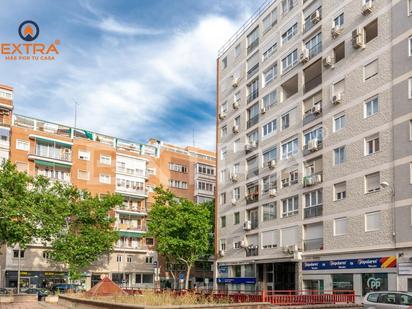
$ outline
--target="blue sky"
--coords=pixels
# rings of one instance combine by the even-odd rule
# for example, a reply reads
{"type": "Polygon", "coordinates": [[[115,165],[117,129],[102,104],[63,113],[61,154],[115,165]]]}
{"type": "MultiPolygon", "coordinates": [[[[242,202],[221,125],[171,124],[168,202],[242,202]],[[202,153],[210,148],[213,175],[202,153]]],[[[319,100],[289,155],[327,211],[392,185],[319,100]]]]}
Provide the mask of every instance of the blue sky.
{"type": "Polygon", "coordinates": [[[193,128],[195,132],[195,145],[214,149],[215,119],[215,76],[216,58],[218,49],[262,2],[254,0],[101,0],[89,1],[37,0],[0,0],[0,42],[22,42],[17,34],[18,25],[25,20],[35,20],[40,28],[39,42],[50,43],[57,39],[61,40],[59,57],[53,62],[12,62],[0,61],[0,82],[15,87],[15,112],[55,122],[74,125],[74,99],[78,102],[78,126],[103,133],[143,142],[152,137],[181,145],[192,144],[193,128]]]}

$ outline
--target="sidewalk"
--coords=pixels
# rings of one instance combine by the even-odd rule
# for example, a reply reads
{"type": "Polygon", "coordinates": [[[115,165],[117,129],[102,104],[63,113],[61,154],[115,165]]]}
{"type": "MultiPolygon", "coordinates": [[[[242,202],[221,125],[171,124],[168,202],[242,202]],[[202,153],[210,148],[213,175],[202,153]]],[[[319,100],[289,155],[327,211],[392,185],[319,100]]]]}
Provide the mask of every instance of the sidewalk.
{"type": "Polygon", "coordinates": [[[20,303],[12,303],[8,304],[4,303],[0,303],[0,309],[64,309],[66,308],[62,306],[57,304],[52,304],[44,302],[24,302],[20,303]]]}

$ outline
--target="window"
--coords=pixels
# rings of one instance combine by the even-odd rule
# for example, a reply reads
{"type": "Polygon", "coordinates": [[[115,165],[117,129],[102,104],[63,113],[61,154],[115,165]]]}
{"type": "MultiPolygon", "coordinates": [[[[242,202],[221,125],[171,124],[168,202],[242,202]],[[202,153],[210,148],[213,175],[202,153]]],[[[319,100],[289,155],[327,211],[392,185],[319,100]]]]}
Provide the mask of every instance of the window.
{"type": "Polygon", "coordinates": [[[152,238],[145,238],[145,242],[147,246],[150,246],[154,245],[154,239],[152,238]]]}
{"type": "Polygon", "coordinates": [[[281,231],[281,246],[285,247],[293,245],[297,245],[299,240],[299,231],[297,226],[291,226],[293,227],[283,228],[281,231]]]}
{"type": "Polygon", "coordinates": [[[263,72],[263,87],[267,86],[270,83],[277,77],[277,63],[275,63],[275,64],[271,66],[263,72]]]}
{"type": "Polygon", "coordinates": [[[373,231],[377,231],[380,229],[381,221],[380,216],[381,218],[381,212],[379,211],[375,211],[377,212],[366,213],[365,216],[365,231],[368,232],[373,231]]]}
{"type": "Polygon", "coordinates": [[[283,45],[292,39],[294,35],[296,35],[298,27],[296,22],[295,24],[285,31],[282,35],[282,45],[283,45]]]}
{"type": "Polygon", "coordinates": [[[247,49],[248,54],[250,53],[258,46],[259,42],[259,29],[258,27],[254,29],[247,37],[248,46],[247,49]]]}
{"type": "Polygon", "coordinates": [[[267,221],[271,220],[276,219],[277,214],[276,213],[276,202],[270,202],[272,203],[263,204],[262,206],[263,212],[262,217],[263,215],[263,221],[267,221]]]}
{"type": "Polygon", "coordinates": [[[100,183],[109,184],[111,183],[111,176],[106,174],[101,174],[100,173],[99,178],[100,183]]]}
{"type": "Polygon", "coordinates": [[[410,130],[409,135],[409,140],[412,141],[412,120],[410,120],[409,123],[409,132],[410,130]]]}
{"type": "Polygon", "coordinates": [[[237,201],[240,199],[240,189],[241,188],[237,187],[233,189],[232,194],[232,198],[237,201]]]}
{"type": "Polygon", "coordinates": [[[286,159],[290,158],[292,156],[296,155],[298,151],[298,138],[295,138],[295,139],[282,143],[281,148],[282,146],[282,152],[281,156],[283,160],[286,159]]]}
{"type": "Polygon", "coordinates": [[[266,110],[268,110],[274,105],[277,103],[277,91],[276,89],[274,90],[268,94],[264,96],[262,100],[263,106],[266,110]]]}
{"type": "Polygon", "coordinates": [[[258,78],[257,78],[247,85],[247,93],[248,91],[247,103],[249,103],[251,102],[258,97],[259,93],[259,82],[258,78]]]}
{"type": "Polygon", "coordinates": [[[305,43],[305,47],[309,50],[309,57],[312,58],[319,54],[322,50],[322,40],[321,33],[318,33],[318,34],[311,38],[310,40],[305,43]]]}
{"type": "Polygon", "coordinates": [[[220,113],[224,115],[225,115],[228,110],[228,104],[226,100],[225,102],[221,104],[220,109],[220,113]]]}
{"type": "Polygon", "coordinates": [[[316,190],[314,191],[309,192],[305,194],[304,193],[305,202],[305,206],[306,208],[322,205],[323,201],[323,197],[322,190],[316,190]]]}
{"type": "Polygon", "coordinates": [[[241,143],[240,139],[238,139],[234,141],[233,146],[233,150],[235,153],[241,150],[241,143]]]}
{"type": "Polygon", "coordinates": [[[83,150],[79,150],[78,153],[78,158],[81,160],[85,160],[89,161],[90,159],[90,152],[88,151],[83,150]]]}
{"type": "Polygon", "coordinates": [[[128,255],[127,258],[127,263],[131,263],[132,261],[132,256],[128,255]]]}
{"type": "Polygon", "coordinates": [[[24,141],[24,140],[17,139],[16,142],[16,149],[25,151],[29,151],[30,149],[30,145],[28,141],[24,141]]]}
{"type": "Polygon", "coordinates": [[[345,146],[344,146],[334,149],[334,165],[339,165],[343,163],[344,163],[345,159],[345,146]]]}
{"type": "Polygon", "coordinates": [[[400,294],[400,304],[404,306],[408,306],[412,305],[412,296],[411,296],[407,294],[400,294]]]}
{"type": "Polygon", "coordinates": [[[187,173],[188,171],[187,166],[183,165],[170,162],[169,163],[169,170],[182,173],[187,173]]]}
{"type": "Polygon", "coordinates": [[[227,126],[226,125],[222,127],[221,130],[221,138],[223,138],[227,136],[227,126]]]}
{"type": "Polygon", "coordinates": [[[271,28],[277,24],[277,10],[276,8],[270,12],[263,20],[263,33],[264,33],[268,32],[271,28]]]}
{"type": "Polygon", "coordinates": [[[365,189],[366,193],[368,193],[375,192],[380,190],[380,174],[381,173],[377,172],[365,176],[365,189]]]}
{"type": "Polygon", "coordinates": [[[378,59],[376,59],[371,62],[365,65],[363,69],[364,73],[364,79],[365,81],[369,79],[378,74],[378,59]]]}
{"type": "Polygon", "coordinates": [[[282,60],[282,72],[284,73],[290,69],[297,64],[298,60],[298,53],[296,48],[294,51],[293,51],[284,58],[282,60]]]}
{"type": "Polygon", "coordinates": [[[122,262],[122,256],[121,255],[117,255],[116,260],[119,264],[120,263],[122,262]]]}
{"type": "Polygon", "coordinates": [[[263,167],[266,167],[269,161],[276,160],[277,155],[277,151],[276,147],[272,147],[272,148],[264,150],[262,155],[263,159],[262,161],[263,167]]]}
{"type": "Polygon", "coordinates": [[[409,78],[408,81],[408,98],[411,99],[412,99],[412,78],[409,78]]]}
{"type": "Polygon", "coordinates": [[[274,174],[266,176],[262,179],[262,184],[263,188],[262,190],[263,194],[265,194],[269,192],[269,190],[278,188],[277,187],[277,174],[274,174]]]}
{"type": "Polygon", "coordinates": [[[234,225],[240,224],[240,214],[239,212],[235,212],[234,215],[234,225]]]}
{"type": "Polygon", "coordinates": [[[342,200],[346,198],[346,182],[342,182],[340,183],[334,184],[334,199],[335,201],[342,200]]]}
{"type": "Polygon", "coordinates": [[[153,264],[153,257],[151,256],[146,256],[145,261],[146,264],[153,264]]]}
{"type": "Polygon", "coordinates": [[[269,122],[263,125],[262,128],[262,133],[263,137],[266,137],[275,133],[277,129],[277,121],[278,120],[274,119],[269,122]]]}
{"type": "Polygon", "coordinates": [[[111,157],[106,155],[100,155],[100,163],[104,165],[111,165],[111,157]]]}
{"type": "Polygon", "coordinates": [[[306,147],[311,140],[315,140],[318,142],[322,142],[323,136],[323,128],[321,127],[314,129],[306,133],[304,133],[304,144],[306,147]]]}
{"type": "Polygon", "coordinates": [[[334,236],[339,236],[348,234],[347,233],[347,218],[345,217],[341,217],[343,218],[338,218],[334,220],[334,236]]]}
{"type": "MultiPolygon", "coordinates": [[[[19,250],[13,250],[13,258],[19,258],[19,250]]],[[[25,255],[25,251],[24,250],[20,250],[20,258],[24,258],[25,255]]]]}
{"type": "Polygon", "coordinates": [[[236,57],[240,56],[240,51],[241,47],[239,43],[235,48],[234,53],[235,54],[235,58],[238,58],[236,57]]]}
{"type": "Polygon", "coordinates": [[[220,180],[221,184],[224,184],[226,181],[226,169],[224,169],[220,171],[220,180]]]}
{"type": "Polygon", "coordinates": [[[224,57],[222,60],[223,69],[227,68],[227,57],[224,57]]]}
{"type": "Polygon", "coordinates": [[[225,146],[223,146],[221,150],[221,160],[224,160],[226,158],[227,152],[227,147],[225,146]]]}
{"type": "Polygon", "coordinates": [[[22,172],[27,172],[28,170],[28,164],[26,163],[20,162],[16,162],[16,167],[17,171],[22,172]]]}
{"type": "Polygon", "coordinates": [[[333,50],[334,58],[334,62],[335,64],[339,62],[340,61],[345,58],[345,43],[343,40],[343,42],[336,46],[333,50]]]}
{"type": "Polygon", "coordinates": [[[333,23],[333,27],[343,27],[344,21],[344,13],[342,13],[334,19],[333,23]]]}
{"type": "Polygon", "coordinates": [[[412,14],[412,0],[408,0],[408,16],[412,14]]]}
{"type": "Polygon", "coordinates": [[[178,180],[169,179],[169,187],[172,188],[183,189],[187,189],[188,187],[187,182],[178,180]]]}
{"type": "Polygon", "coordinates": [[[278,245],[278,238],[279,238],[277,230],[269,230],[271,231],[266,231],[261,233],[261,244],[263,249],[265,249],[276,248],[278,245]]]}
{"type": "Polygon", "coordinates": [[[295,108],[286,113],[281,116],[281,122],[282,130],[284,130],[296,124],[296,108],[295,108]]]}
{"type": "Polygon", "coordinates": [[[408,55],[411,56],[412,56],[412,35],[410,38],[409,36],[408,43],[408,55]]]}
{"type": "Polygon", "coordinates": [[[340,114],[334,117],[334,124],[333,128],[334,132],[336,132],[342,129],[346,126],[346,118],[345,114],[340,114]]]}
{"type": "Polygon", "coordinates": [[[149,176],[156,175],[156,168],[147,168],[147,173],[149,176]]]}
{"type": "Polygon", "coordinates": [[[364,27],[365,39],[365,43],[367,43],[377,37],[378,33],[378,20],[376,19],[364,27]]]}
{"type": "Polygon", "coordinates": [[[282,208],[283,212],[282,213],[282,217],[287,217],[298,214],[298,196],[293,196],[295,197],[292,197],[282,200],[282,208]]]}
{"type": "Polygon", "coordinates": [[[51,252],[49,251],[43,251],[42,255],[44,259],[49,260],[51,259],[51,252]]]}
{"type": "Polygon", "coordinates": [[[376,134],[365,138],[365,156],[370,155],[379,151],[380,149],[379,134],[376,134]]]}
{"type": "Polygon", "coordinates": [[[221,218],[221,228],[225,228],[226,226],[226,216],[221,216],[220,220],[221,218]]]}
{"type": "Polygon", "coordinates": [[[263,52],[262,61],[263,62],[270,58],[272,55],[276,53],[277,49],[277,44],[276,42],[272,44],[263,52]]]}
{"type": "Polygon", "coordinates": [[[220,242],[220,250],[225,251],[226,249],[226,241],[225,239],[221,239],[220,242]]]}
{"type": "Polygon", "coordinates": [[[220,205],[222,205],[226,204],[226,193],[224,192],[220,194],[220,205]]]}
{"type": "Polygon", "coordinates": [[[78,179],[87,180],[89,180],[89,172],[84,170],[78,170],[78,179]]]}
{"type": "Polygon", "coordinates": [[[297,0],[282,0],[282,11],[283,15],[287,13],[291,10],[296,6],[297,6],[297,0]]]}
{"type": "Polygon", "coordinates": [[[364,107],[364,118],[370,117],[371,116],[379,112],[378,96],[374,98],[369,100],[365,102],[364,107]]]}

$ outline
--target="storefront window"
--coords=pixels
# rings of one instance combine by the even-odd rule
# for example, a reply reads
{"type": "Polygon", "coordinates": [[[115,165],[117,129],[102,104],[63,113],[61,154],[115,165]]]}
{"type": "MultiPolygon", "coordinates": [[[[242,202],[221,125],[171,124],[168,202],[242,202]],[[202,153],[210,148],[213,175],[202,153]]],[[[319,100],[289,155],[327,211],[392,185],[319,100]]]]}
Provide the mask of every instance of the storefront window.
{"type": "Polygon", "coordinates": [[[245,265],[245,277],[255,277],[254,270],[254,265],[248,264],[250,265],[245,265]]]}
{"type": "Polygon", "coordinates": [[[234,277],[241,277],[241,265],[235,265],[234,268],[234,277]]]}
{"type": "Polygon", "coordinates": [[[339,291],[339,290],[343,291],[350,290],[350,291],[354,289],[353,286],[353,274],[333,274],[332,276],[333,286],[333,290],[336,291],[336,290],[339,291]]]}
{"type": "Polygon", "coordinates": [[[388,274],[384,273],[364,273],[366,274],[362,274],[362,287],[363,295],[371,291],[387,291],[388,289],[388,274]]]}
{"type": "Polygon", "coordinates": [[[408,279],[408,291],[411,292],[412,292],[412,279],[408,279]]]}

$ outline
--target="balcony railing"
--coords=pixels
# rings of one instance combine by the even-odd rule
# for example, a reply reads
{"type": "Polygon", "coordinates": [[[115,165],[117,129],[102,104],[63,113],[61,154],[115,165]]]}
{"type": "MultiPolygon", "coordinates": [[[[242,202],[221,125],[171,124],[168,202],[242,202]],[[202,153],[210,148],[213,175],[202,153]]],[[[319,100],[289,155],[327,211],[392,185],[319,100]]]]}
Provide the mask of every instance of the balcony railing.
{"type": "Polygon", "coordinates": [[[147,209],[144,207],[135,206],[131,206],[123,204],[116,207],[117,210],[123,211],[134,212],[143,213],[147,213],[147,209]]]}
{"type": "Polygon", "coordinates": [[[247,122],[247,128],[249,128],[253,126],[259,122],[259,115],[260,114],[256,115],[253,117],[248,119],[247,122]]]}
{"type": "Polygon", "coordinates": [[[254,256],[258,256],[258,246],[251,246],[247,248],[246,249],[246,257],[254,256]]]}
{"type": "Polygon", "coordinates": [[[117,186],[116,189],[116,191],[124,192],[136,195],[147,195],[147,190],[143,189],[139,189],[129,186],[130,187],[121,186],[117,186]]]}
{"type": "Polygon", "coordinates": [[[259,96],[259,92],[257,88],[256,90],[255,90],[248,95],[247,99],[247,103],[250,103],[251,102],[259,96]]]}
{"type": "Polygon", "coordinates": [[[257,202],[259,199],[259,195],[256,191],[256,193],[249,193],[246,198],[246,204],[249,204],[257,202]]]}
{"type": "Polygon", "coordinates": [[[138,169],[134,169],[123,167],[116,167],[116,171],[117,173],[121,173],[133,176],[142,177],[146,177],[146,175],[147,175],[145,170],[138,169]]]}
{"type": "Polygon", "coordinates": [[[311,59],[317,55],[322,52],[322,42],[320,42],[310,48],[309,51],[309,59],[311,59]]]}
{"type": "Polygon", "coordinates": [[[118,230],[123,230],[132,231],[141,232],[139,231],[145,232],[147,231],[147,227],[144,225],[139,225],[135,226],[130,224],[131,223],[116,223],[115,228],[118,230]]]}
{"type": "Polygon", "coordinates": [[[323,250],[324,245],[323,242],[323,238],[317,238],[319,239],[314,239],[304,240],[304,251],[310,251],[319,250],[323,250]]]}
{"type": "Polygon", "coordinates": [[[250,54],[259,44],[259,38],[257,38],[249,44],[247,48],[247,54],[250,54]]]}
{"type": "Polygon", "coordinates": [[[305,93],[315,88],[322,83],[322,74],[320,74],[306,81],[305,79],[304,90],[305,93]]]}
{"type": "Polygon", "coordinates": [[[305,146],[304,144],[303,151],[303,155],[305,156],[311,153],[319,150],[323,148],[323,141],[318,139],[316,145],[317,146],[313,148],[309,148],[309,141],[305,146]]]}
{"type": "Polygon", "coordinates": [[[317,172],[319,173],[316,173],[309,175],[303,177],[303,186],[306,187],[318,184],[322,182],[322,172],[317,172]]]}
{"type": "MultiPolygon", "coordinates": [[[[303,119],[303,125],[305,125],[313,121],[322,115],[322,108],[320,107],[319,111],[314,111],[313,108],[307,111],[304,116],[303,119]]],[[[322,102],[320,101],[314,104],[315,107],[318,103],[321,107],[322,102]]]]}
{"type": "Polygon", "coordinates": [[[35,149],[35,151],[34,155],[57,160],[71,162],[72,156],[71,150],[67,148],[57,148],[41,147],[37,145],[35,149]]]}
{"type": "Polygon", "coordinates": [[[259,63],[255,64],[252,68],[248,70],[247,75],[247,79],[249,79],[256,74],[259,70],[259,63]]]}
{"type": "Polygon", "coordinates": [[[319,205],[313,206],[304,208],[304,217],[305,219],[310,218],[321,216],[322,216],[323,212],[323,205],[321,204],[319,205]]]}

